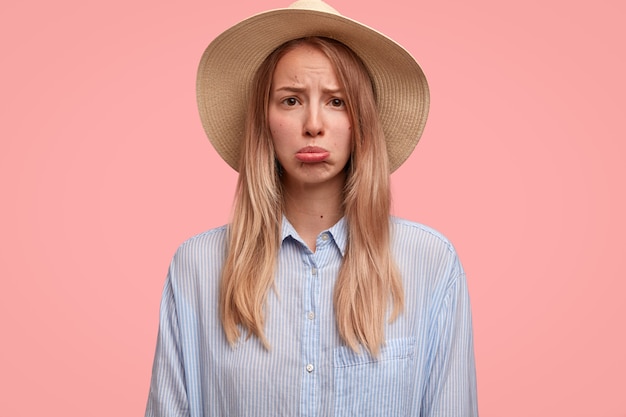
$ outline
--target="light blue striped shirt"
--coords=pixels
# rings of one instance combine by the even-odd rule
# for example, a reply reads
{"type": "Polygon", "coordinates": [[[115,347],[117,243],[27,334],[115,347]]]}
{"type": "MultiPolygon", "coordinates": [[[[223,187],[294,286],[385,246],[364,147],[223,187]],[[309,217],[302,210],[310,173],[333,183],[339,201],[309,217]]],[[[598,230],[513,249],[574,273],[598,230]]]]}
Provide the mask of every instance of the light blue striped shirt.
{"type": "Polygon", "coordinates": [[[465,274],[452,245],[439,233],[422,225],[392,217],[392,250],[403,279],[405,306],[403,314],[385,328],[386,342],[377,360],[366,353],[356,354],[341,341],[336,327],[333,309],[333,288],[348,240],[344,219],[317,237],[316,252],[311,252],[292,226],[284,219],[274,291],[270,291],[267,301],[265,333],[272,347],[268,352],[255,337],[243,338],[233,349],[225,339],[218,313],[218,293],[220,273],[225,258],[226,226],[193,237],[181,245],[172,260],[162,296],[159,330],[146,416],[300,417],[319,416],[422,416],[461,417],[478,415],[470,306],[465,274]]]}

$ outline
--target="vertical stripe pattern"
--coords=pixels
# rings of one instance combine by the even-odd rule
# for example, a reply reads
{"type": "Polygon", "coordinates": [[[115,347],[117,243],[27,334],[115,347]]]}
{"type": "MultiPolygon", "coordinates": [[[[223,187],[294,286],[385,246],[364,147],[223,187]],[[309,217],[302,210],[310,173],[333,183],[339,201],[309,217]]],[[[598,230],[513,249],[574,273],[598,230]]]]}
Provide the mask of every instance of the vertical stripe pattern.
{"type": "Polygon", "coordinates": [[[182,244],[173,257],[163,291],[156,351],[145,417],[235,417],[266,416],[270,417],[357,416],[465,417],[478,416],[470,304],[465,274],[453,247],[442,235],[423,225],[392,217],[392,250],[402,276],[405,293],[405,310],[399,318],[385,327],[386,342],[378,358],[371,357],[367,352],[355,353],[343,344],[336,329],[333,308],[333,289],[346,246],[347,232],[344,219],[319,235],[315,252],[310,251],[287,220],[283,218],[282,241],[277,267],[275,290],[269,294],[266,309],[266,334],[272,349],[267,350],[253,337],[241,339],[234,348],[227,343],[219,321],[218,294],[220,272],[225,259],[226,227],[217,228],[194,237],[182,244]]]}

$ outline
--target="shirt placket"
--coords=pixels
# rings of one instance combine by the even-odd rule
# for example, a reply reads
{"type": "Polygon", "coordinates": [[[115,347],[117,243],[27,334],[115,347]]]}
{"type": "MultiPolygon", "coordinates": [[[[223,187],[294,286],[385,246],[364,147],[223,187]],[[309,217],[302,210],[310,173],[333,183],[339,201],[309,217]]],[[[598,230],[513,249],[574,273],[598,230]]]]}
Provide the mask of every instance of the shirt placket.
{"type": "Polygon", "coordinates": [[[319,391],[320,354],[320,339],[319,300],[321,288],[320,276],[323,272],[323,253],[327,249],[328,233],[324,232],[317,240],[317,248],[315,253],[308,252],[302,255],[306,271],[304,298],[303,366],[302,401],[302,416],[311,417],[315,416],[317,408],[316,397],[319,391]]]}

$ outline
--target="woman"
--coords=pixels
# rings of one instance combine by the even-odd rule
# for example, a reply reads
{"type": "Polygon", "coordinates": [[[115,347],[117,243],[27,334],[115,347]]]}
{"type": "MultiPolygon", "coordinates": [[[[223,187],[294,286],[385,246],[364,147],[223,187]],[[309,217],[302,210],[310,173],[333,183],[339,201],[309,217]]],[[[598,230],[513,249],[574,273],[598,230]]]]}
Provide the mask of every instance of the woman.
{"type": "Polygon", "coordinates": [[[206,132],[223,159],[240,172],[231,225],[199,234],[181,245],[173,259],[164,290],[147,416],[477,416],[470,308],[464,272],[450,242],[426,226],[390,217],[389,175],[410,155],[423,129],[428,107],[428,90],[421,68],[403,48],[374,30],[342,16],[320,0],[301,0],[287,8],[259,14],[235,25],[212,42],[203,55],[198,74],[198,104],[206,132]]]}

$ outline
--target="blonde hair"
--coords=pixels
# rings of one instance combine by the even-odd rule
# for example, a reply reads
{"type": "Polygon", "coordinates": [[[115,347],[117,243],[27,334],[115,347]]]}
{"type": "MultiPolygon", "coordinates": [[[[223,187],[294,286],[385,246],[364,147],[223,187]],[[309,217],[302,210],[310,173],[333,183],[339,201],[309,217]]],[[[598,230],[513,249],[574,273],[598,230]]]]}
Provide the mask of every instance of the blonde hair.
{"type": "Polygon", "coordinates": [[[334,288],[334,307],[339,334],[347,345],[357,352],[360,344],[376,356],[384,342],[385,318],[392,320],[402,311],[404,299],[402,284],[390,251],[390,195],[389,170],[385,140],[379,120],[373,88],[364,64],[351,50],[339,42],[325,38],[313,37],[287,42],[268,56],[255,75],[246,122],[232,222],[229,228],[227,258],[222,274],[219,299],[222,324],[228,341],[234,345],[241,335],[239,325],[258,338],[267,349],[270,345],[264,334],[265,315],[264,308],[268,293],[274,282],[274,276],[280,243],[280,229],[283,211],[283,191],[267,118],[271,82],[276,64],[285,53],[304,43],[314,46],[326,55],[333,65],[346,96],[346,105],[353,129],[351,158],[346,167],[347,174],[343,208],[348,227],[348,241],[343,262],[334,288]]]}

